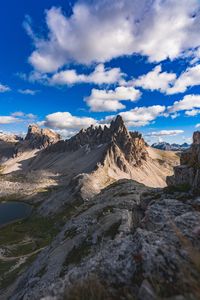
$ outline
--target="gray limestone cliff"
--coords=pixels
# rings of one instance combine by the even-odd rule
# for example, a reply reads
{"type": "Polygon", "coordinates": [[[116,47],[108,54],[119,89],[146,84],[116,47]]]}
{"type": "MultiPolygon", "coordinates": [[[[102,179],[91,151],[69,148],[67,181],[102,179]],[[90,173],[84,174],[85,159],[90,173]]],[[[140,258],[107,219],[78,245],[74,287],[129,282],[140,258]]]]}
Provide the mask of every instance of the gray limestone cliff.
{"type": "Polygon", "coordinates": [[[182,152],[181,154],[180,161],[180,165],[175,167],[174,170],[174,175],[170,177],[167,178],[167,181],[168,185],[188,185],[191,189],[196,191],[199,192],[200,190],[200,131],[196,131],[193,135],[193,142],[191,146],[188,150],[182,152]]]}

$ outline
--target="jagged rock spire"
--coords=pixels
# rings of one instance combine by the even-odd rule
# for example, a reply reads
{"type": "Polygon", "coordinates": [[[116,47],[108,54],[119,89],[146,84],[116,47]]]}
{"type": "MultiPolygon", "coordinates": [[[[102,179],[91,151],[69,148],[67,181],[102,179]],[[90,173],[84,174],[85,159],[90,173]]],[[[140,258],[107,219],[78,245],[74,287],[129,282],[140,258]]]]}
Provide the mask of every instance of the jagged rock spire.
{"type": "Polygon", "coordinates": [[[122,117],[119,114],[115,119],[111,121],[111,123],[110,128],[112,132],[116,132],[120,130],[120,131],[122,130],[126,130],[127,132],[127,129],[124,122],[122,117]]]}
{"type": "Polygon", "coordinates": [[[200,144],[200,131],[197,131],[193,133],[193,144],[200,144]]]}
{"type": "Polygon", "coordinates": [[[27,136],[26,134],[25,140],[29,140],[36,135],[40,135],[41,134],[41,130],[39,126],[36,124],[30,124],[28,127],[27,136]]]}

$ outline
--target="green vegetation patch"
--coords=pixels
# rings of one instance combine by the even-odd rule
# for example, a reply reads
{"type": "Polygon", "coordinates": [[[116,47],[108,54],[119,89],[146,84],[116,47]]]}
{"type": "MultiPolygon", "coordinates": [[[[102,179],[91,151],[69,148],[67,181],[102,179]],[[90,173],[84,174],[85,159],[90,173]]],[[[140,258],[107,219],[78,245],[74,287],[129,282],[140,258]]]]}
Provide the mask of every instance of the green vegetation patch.
{"type": "MultiPolygon", "coordinates": [[[[5,249],[5,260],[11,258],[5,262],[0,260],[0,289],[8,287],[32,262],[40,251],[51,243],[53,239],[67,221],[78,213],[81,209],[83,202],[78,199],[71,204],[65,206],[62,211],[53,216],[45,217],[38,214],[35,207],[31,216],[25,219],[14,222],[0,228],[0,248],[5,249]],[[11,273],[9,270],[19,261],[20,257],[25,257],[27,261],[12,270],[11,273]]],[[[78,261],[82,255],[85,255],[86,251],[86,245],[83,244],[81,249],[76,249],[73,257],[71,252],[72,263],[78,261]]],[[[71,237],[75,235],[76,233],[75,229],[66,232],[66,236],[71,237]]],[[[12,195],[11,200],[17,200],[17,196],[12,195]]],[[[40,275],[44,275],[45,269],[42,269],[40,275]]],[[[8,198],[6,198],[7,202],[8,198]]]]}
{"type": "Polygon", "coordinates": [[[0,260],[0,274],[4,274],[4,273],[9,271],[10,269],[17,261],[15,258],[14,260],[10,260],[6,261],[0,260]]]}
{"type": "Polygon", "coordinates": [[[19,221],[8,225],[0,229],[0,246],[10,245],[12,244],[16,244],[24,240],[27,236],[31,238],[31,239],[35,241],[38,247],[42,247],[46,245],[50,242],[57,232],[53,219],[37,216],[34,215],[24,220],[19,221]]]}
{"type": "Polygon", "coordinates": [[[14,194],[16,193],[12,194],[9,194],[4,196],[0,196],[0,202],[2,202],[7,201],[5,202],[12,201],[18,201],[23,202],[22,199],[23,201],[23,196],[18,194],[14,194]]]}
{"type": "Polygon", "coordinates": [[[1,275],[2,274],[0,278],[0,289],[5,289],[14,282],[17,277],[24,272],[29,265],[33,262],[36,256],[35,254],[29,257],[28,257],[26,261],[18,267],[12,270],[10,270],[17,262],[16,260],[14,261],[5,262],[7,263],[5,265],[4,262],[0,263],[0,271],[1,275]],[[4,270],[2,273],[1,272],[1,268],[4,268],[4,270]],[[6,270],[5,268],[6,265],[6,270]]]}
{"type": "Polygon", "coordinates": [[[12,247],[12,249],[7,256],[8,257],[12,255],[13,256],[17,256],[15,257],[22,256],[23,256],[33,252],[37,250],[38,246],[36,242],[34,241],[29,242],[20,244],[16,244],[18,245],[12,247]]]}

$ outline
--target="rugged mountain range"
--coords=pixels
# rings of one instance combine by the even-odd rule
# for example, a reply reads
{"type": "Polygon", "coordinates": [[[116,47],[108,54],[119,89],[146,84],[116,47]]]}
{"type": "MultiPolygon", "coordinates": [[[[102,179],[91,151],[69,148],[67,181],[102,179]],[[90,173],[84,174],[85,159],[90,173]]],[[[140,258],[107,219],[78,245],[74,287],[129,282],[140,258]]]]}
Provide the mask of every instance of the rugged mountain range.
{"type": "Polygon", "coordinates": [[[182,151],[187,149],[191,146],[190,145],[186,143],[180,144],[182,145],[174,143],[172,144],[165,142],[160,142],[158,143],[153,143],[151,147],[162,150],[173,151],[182,151]]]}
{"type": "Polygon", "coordinates": [[[142,137],[142,135],[137,132],[129,132],[126,127],[121,116],[117,116],[115,120],[111,122],[110,127],[104,126],[104,129],[100,126],[95,128],[92,124],[88,129],[83,129],[76,135],[69,139],[69,140],[54,144],[53,146],[48,148],[49,152],[53,151],[57,152],[62,151],[73,152],[77,151],[83,147],[87,147],[87,151],[91,151],[95,149],[104,145],[107,145],[106,150],[108,152],[112,152],[115,157],[116,164],[122,169],[126,169],[126,165],[122,158],[118,154],[119,150],[123,155],[125,160],[132,165],[137,167],[143,164],[143,161],[147,161],[148,154],[144,140],[142,137]]]}
{"type": "MultiPolygon", "coordinates": [[[[42,130],[37,127],[30,127],[27,135],[24,141],[17,146],[17,154],[15,158],[8,161],[5,165],[4,173],[17,172],[25,173],[46,171],[60,176],[65,179],[66,192],[69,198],[76,193],[83,198],[90,198],[99,192],[103,188],[117,180],[124,178],[136,180],[148,186],[155,187],[162,187],[166,186],[166,176],[172,175],[173,166],[179,163],[179,158],[176,154],[171,152],[167,153],[147,146],[141,134],[137,132],[129,132],[120,116],[111,122],[110,127],[90,127],[81,131],[70,139],[65,141],[57,141],[60,137],[51,133],[52,140],[49,137],[49,131],[47,136],[43,135],[48,131],[46,129],[42,130]]],[[[59,210],[65,201],[65,196],[61,196],[61,200],[58,196],[59,201],[49,198],[49,201],[44,203],[44,207],[40,208],[47,214],[59,210]]]]}
{"type": "MultiPolygon", "coordinates": [[[[110,127],[105,126],[102,129],[102,126],[96,127],[92,126],[86,129],[82,129],[79,133],[68,140],[64,143],[63,147],[60,148],[60,150],[69,151],[75,151],[87,145],[91,149],[95,148],[96,146],[100,146],[104,144],[111,144],[116,146],[121,149],[125,156],[126,160],[136,165],[141,163],[142,159],[146,160],[147,155],[146,146],[141,134],[137,132],[129,132],[125,126],[124,122],[121,116],[117,116],[117,118],[111,122],[110,127]]],[[[58,144],[51,147],[57,151],[60,145],[58,144]]]]}
{"type": "MultiPolygon", "coordinates": [[[[186,191],[174,186],[166,187],[166,177],[173,174],[173,165],[175,168],[174,185],[180,157],[174,152],[150,148],[138,132],[129,132],[119,115],[108,127],[89,127],[68,140],[60,141],[56,135],[46,143],[41,129],[29,128],[25,143],[30,144],[15,156],[4,163],[0,183],[0,193],[9,193],[9,200],[17,194],[17,201],[22,200],[33,205],[33,212],[30,218],[0,230],[0,237],[4,233],[8,236],[3,245],[0,238],[0,266],[6,270],[0,278],[0,292],[2,299],[19,300],[23,299],[64,300],[92,299],[105,300],[161,300],[197,300],[199,291],[198,282],[200,274],[198,253],[200,249],[200,199],[194,195],[192,189],[186,191]],[[9,261],[10,266],[4,265],[9,261]]],[[[194,133],[194,142],[188,154],[182,154],[181,163],[189,160],[197,162],[200,142],[200,133],[194,133]]],[[[197,163],[195,172],[199,172],[199,164],[197,163]]]]}

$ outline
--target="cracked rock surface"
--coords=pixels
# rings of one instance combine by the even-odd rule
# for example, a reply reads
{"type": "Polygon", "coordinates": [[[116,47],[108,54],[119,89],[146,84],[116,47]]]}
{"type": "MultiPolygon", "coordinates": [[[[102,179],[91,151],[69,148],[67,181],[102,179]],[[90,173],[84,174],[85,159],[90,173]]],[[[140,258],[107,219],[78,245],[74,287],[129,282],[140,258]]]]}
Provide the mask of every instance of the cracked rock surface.
{"type": "Polygon", "coordinates": [[[156,189],[150,188],[131,180],[120,180],[106,188],[96,196],[78,206],[72,217],[68,219],[63,227],[52,243],[40,253],[34,262],[20,278],[10,299],[14,300],[23,299],[59,299],[78,299],[69,297],[70,290],[79,282],[88,282],[92,277],[110,292],[109,299],[197,299],[195,283],[199,280],[198,255],[200,248],[200,203],[198,198],[193,199],[185,194],[184,199],[178,199],[178,193],[169,193],[167,189],[156,189]]]}

